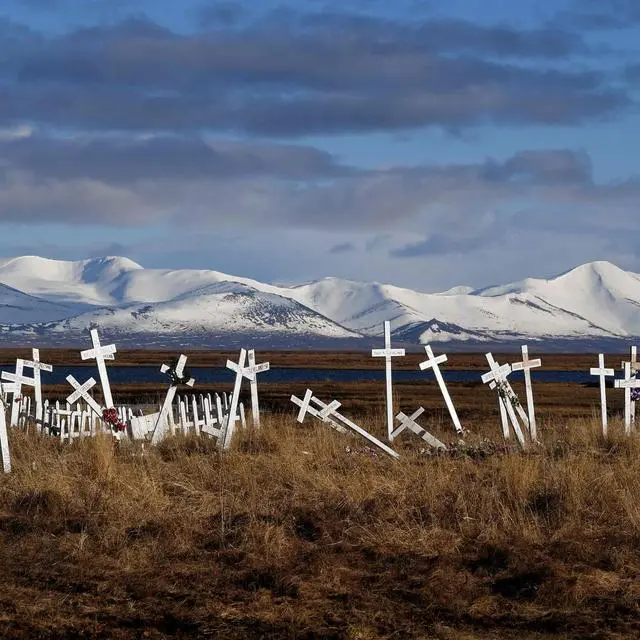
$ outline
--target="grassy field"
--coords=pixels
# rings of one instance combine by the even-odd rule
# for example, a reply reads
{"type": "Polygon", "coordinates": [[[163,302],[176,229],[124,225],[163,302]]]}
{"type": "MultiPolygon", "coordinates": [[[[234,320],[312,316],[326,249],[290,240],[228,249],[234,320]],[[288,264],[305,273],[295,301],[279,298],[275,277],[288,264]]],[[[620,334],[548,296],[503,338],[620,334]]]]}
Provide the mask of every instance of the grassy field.
{"type": "MultiPolygon", "coordinates": [[[[188,438],[171,439],[153,450],[125,444],[116,449],[106,437],[61,447],[55,441],[12,433],[13,473],[0,479],[0,636],[10,638],[159,638],[170,637],[249,638],[442,639],[627,638],[640,636],[640,443],[620,436],[623,427],[614,420],[609,441],[601,440],[597,419],[540,414],[542,445],[522,454],[500,443],[497,416],[474,420],[466,443],[439,457],[421,451],[420,441],[408,435],[398,442],[399,462],[375,454],[356,439],[338,435],[317,422],[297,426],[289,413],[267,417],[260,433],[242,432],[229,455],[219,455],[212,443],[188,438]]],[[[382,434],[382,414],[362,415],[362,425],[382,434]]],[[[456,439],[444,422],[433,431],[448,443],[456,439]]]]}

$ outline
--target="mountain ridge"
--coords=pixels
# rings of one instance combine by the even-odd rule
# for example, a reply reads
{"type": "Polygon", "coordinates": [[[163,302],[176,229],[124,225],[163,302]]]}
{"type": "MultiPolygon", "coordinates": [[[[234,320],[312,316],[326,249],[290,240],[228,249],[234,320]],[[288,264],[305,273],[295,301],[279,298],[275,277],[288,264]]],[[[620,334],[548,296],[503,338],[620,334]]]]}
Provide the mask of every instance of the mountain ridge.
{"type": "Polygon", "coordinates": [[[22,256],[0,261],[0,341],[34,338],[63,340],[65,335],[80,337],[96,326],[142,345],[184,339],[184,344],[207,345],[207,335],[229,341],[258,339],[268,345],[270,339],[281,344],[332,341],[353,343],[379,341],[384,320],[390,321],[395,341],[411,344],[440,343],[467,345],[505,344],[525,340],[593,344],[599,341],[622,341],[640,336],[640,274],[624,271],[611,262],[596,261],[579,265],[551,278],[533,278],[476,289],[462,285],[442,292],[426,293],[379,282],[361,282],[330,277],[298,285],[281,286],[211,270],[181,269],[148,269],[126,257],[108,256],[78,261],[62,261],[34,256],[22,256]],[[19,313],[10,312],[12,296],[22,305],[19,313]]]}

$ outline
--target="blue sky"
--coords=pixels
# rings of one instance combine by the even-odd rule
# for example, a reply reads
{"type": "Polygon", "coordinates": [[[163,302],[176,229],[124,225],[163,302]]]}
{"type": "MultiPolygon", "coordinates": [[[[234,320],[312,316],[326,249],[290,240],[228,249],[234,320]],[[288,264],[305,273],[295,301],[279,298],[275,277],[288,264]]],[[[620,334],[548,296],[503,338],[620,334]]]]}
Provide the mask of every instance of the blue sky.
{"type": "Polygon", "coordinates": [[[532,276],[547,277],[589,260],[610,260],[627,269],[640,271],[640,144],[640,5],[633,0],[430,1],[248,2],[117,0],[5,0],[0,6],[0,255],[34,254],[73,260],[98,255],[125,255],[149,267],[208,268],[275,282],[299,282],[326,276],[382,281],[429,291],[464,284],[480,286],[532,276]]]}

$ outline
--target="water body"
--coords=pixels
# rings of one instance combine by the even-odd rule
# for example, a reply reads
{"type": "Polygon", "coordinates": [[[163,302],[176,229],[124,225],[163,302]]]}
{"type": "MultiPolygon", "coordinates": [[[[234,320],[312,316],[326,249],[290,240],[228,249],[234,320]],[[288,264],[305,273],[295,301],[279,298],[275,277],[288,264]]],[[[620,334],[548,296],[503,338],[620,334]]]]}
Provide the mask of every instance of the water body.
{"type": "MultiPolygon", "coordinates": [[[[382,382],[385,378],[384,369],[377,370],[363,369],[308,369],[274,368],[259,375],[259,382],[270,383],[331,382],[337,383],[352,382],[382,382]]],[[[168,377],[155,366],[123,366],[108,367],[110,381],[114,384],[159,383],[168,383],[168,377]]],[[[584,371],[568,371],[537,369],[532,371],[533,382],[570,383],[582,384],[599,382],[597,378],[584,371]]],[[[42,383],[47,384],[65,383],[67,375],[73,375],[78,381],[83,382],[90,377],[99,378],[96,367],[78,366],[56,366],[52,373],[42,372],[42,383]]],[[[189,370],[199,384],[231,383],[234,379],[234,373],[226,368],[194,367],[189,370]]],[[[448,370],[441,368],[446,382],[481,383],[481,375],[485,371],[471,370],[448,370]]],[[[394,382],[406,382],[435,381],[434,375],[430,372],[397,370],[393,372],[394,382]]],[[[513,381],[523,380],[523,372],[514,372],[509,379],[513,381]]],[[[4,367],[5,371],[12,371],[14,367],[4,367]]],[[[31,370],[25,370],[26,375],[31,375],[31,370]]],[[[607,382],[612,383],[610,377],[607,382]]]]}

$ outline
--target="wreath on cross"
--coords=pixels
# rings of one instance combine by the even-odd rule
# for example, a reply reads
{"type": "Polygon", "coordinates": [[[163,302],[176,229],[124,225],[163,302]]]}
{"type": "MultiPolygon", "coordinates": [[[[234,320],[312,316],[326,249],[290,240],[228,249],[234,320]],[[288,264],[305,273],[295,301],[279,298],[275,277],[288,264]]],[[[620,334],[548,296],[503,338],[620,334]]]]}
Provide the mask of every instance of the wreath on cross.
{"type": "Polygon", "coordinates": [[[187,385],[192,378],[190,370],[185,366],[181,376],[177,372],[178,360],[173,358],[170,362],[169,367],[167,374],[170,378],[172,386],[183,385],[187,385]]]}
{"type": "Polygon", "coordinates": [[[115,432],[123,432],[126,430],[126,426],[124,422],[119,418],[117,410],[114,408],[109,408],[103,410],[102,418],[104,422],[108,424],[115,432]]]}

